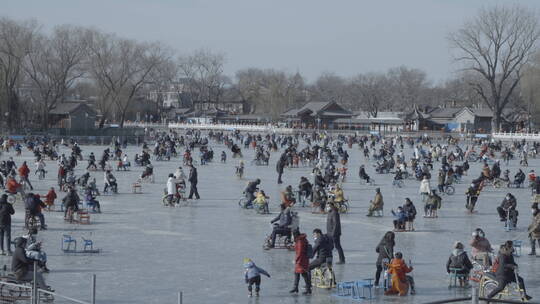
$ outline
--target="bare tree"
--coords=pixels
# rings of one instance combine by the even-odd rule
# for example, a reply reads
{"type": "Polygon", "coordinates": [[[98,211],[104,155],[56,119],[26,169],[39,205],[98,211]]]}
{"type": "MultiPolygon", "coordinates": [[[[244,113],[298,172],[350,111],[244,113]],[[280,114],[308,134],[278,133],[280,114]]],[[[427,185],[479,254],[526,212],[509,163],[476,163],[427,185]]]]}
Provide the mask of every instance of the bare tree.
{"type": "Polygon", "coordinates": [[[363,75],[358,75],[351,80],[352,90],[353,94],[358,98],[360,106],[369,113],[370,116],[377,117],[378,113],[381,109],[387,109],[389,105],[390,94],[388,93],[389,81],[385,74],[370,73],[363,75]]]}
{"type": "Polygon", "coordinates": [[[228,80],[223,74],[223,69],[225,61],[225,55],[218,53],[213,53],[207,50],[196,50],[193,54],[186,56],[182,56],[178,59],[179,77],[184,79],[186,83],[186,90],[190,95],[194,102],[205,102],[218,103],[222,96],[224,88],[228,80]]]}
{"type": "Polygon", "coordinates": [[[297,107],[306,101],[306,92],[304,79],[300,73],[290,74],[280,71],[271,69],[263,70],[255,68],[249,68],[249,69],[238,71],[236,75],[237,82],[236,83],[237,89],[242,99],[249,101],[252,113],[262,113],[269,114],[274,117],[278,116],[284,111],[293,107],[297,107]]]}
{"type": "Polygon", "coordinates": [[[98,32],[92,32],[90,36],[89,50],[90,52],[90,69],[93,77],[101,89],[101,100],[98,105],[101,111],[102,117],[100,123],[100,127],[102,127],[107,117],[112,113],[114,118],[119,122],[122,128],[128,108],[140,90],[152,71],[159,66],[166,56],[161,45],[157,44],[142,44],[131,40],[121,39],[111,35],[98,32]]]}
{"type": "Polygon", "coordinates": [[[249,103],[250,107],[250,113],[256,113],[260,105],[261,96],[263,95],[262,89],[265,77],[265,74],[263,70],[255,68],[247,68],[249,69],[240,70],[236,72],[236,89],[242,100],[249,103]]]}
{"type": "Polygon", "coordinates": [[[401,66],[399,67],[388,69],[387,76],[389,82],[388,87],[388,91],[390,95],[388,98],[391,104],[392,104],[401,110],[410,110],[415,105],[426,103],[424,96],[425,91],[429,86],[427,79],[426,73],[422,70],[401,66]]]}
{"type": "Polygon", "coordinates": [[[157,95],[153,102],[157,114],[161,117],[163,109],[164,93],[173,90],[177,92],[178,98],[183,89],[183,87],[177,82],[178,66],[173,60],[166,55],[156,68],[152,69],[145,84],[145,89],[150,92],[155,92],[157,95]]]}
{"type": "Polygon", "coordinates": [[[540,121],[540,52],[536,52],[530,61],[524,69],[522,82],[520,88],[521,86],[521,94],[524,100],[526,110],[528,114],[528,122],[526,126],[530,132],[534,124],[533,123],[538,125],[540,121]]]}
{"type": "Polygon", "coordinates": [[[38,101],[41,105],[42,117],[41,123],[44,128],[48,127],[49,117],[49,111],[55,107],[57,103],[65,99],[67,91],[71,88],[75,81],[84,75],[85,71],[82,65],[86,57],[86,42],[84,29],[66,25],[55,28],[50,38],[43,35],[37,36],[29,46],[28,55],[23,66],[27,76],[34,88],[36,88],[38,101]]]}
{"type": "Polygon", "coordinates": [[[347,80],[344,78],[329,72],[325,72],[320,75],[311,88],[312,99],[319,101],[334,101],[341,104],[346,100],[347,92],[347,80]]]}
{"type": "Polygon", "coordinates": [[[540,35],[537,15],[528,9],[517,6],[510,7],[494,7],[481,10],[476,18],[466,23],[463,28],[449,35],[449,40],[451,44],[459,53],[455,60],[466,65],[465,69],[481,75],[485,84],[481,82],[471,82],[471,84],[487,105],[494,113],[492,125],[494,131],[498,131],[501,126],[503,111],[511,99],[512,94],[520,82],[522,69],[528,61],[531,54],[540,35]]]}
{"type": "Polygon", "coordinates": [[[19,95],[18,90],[20,86],[21,82],[23,62],[26,56],[33,39],[38,31],[38,27],[37,23],[33,21],[19,22],[6,18],[0,18],[0,79],[3,81],[1,87],[4,92],[5,104],[1,112],[6,114],[6,122],[9,129],[13,128],[16,123],[20,121],[18,116],[20,107],[19,102],[19,95]]]}

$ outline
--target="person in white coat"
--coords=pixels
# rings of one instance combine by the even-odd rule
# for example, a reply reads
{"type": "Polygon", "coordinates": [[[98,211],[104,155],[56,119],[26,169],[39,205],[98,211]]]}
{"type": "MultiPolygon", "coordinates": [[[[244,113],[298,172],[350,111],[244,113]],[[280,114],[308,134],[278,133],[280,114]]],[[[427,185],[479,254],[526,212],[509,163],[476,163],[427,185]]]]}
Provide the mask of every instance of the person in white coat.
{"type": "Polygon", "coordinates": [[[167,186],[167,200],[170,206],[174,206],[173,199],[177,193],[177,184],[181,183],[182,181],[183,180],[176,179],[174,175],[172,173],[168,175],[167,186]]]}
{"type": "Polygon", "coordinates": [[[424,177],[420,184],[419,192],[422,196],[422,201],[426,201],[425,200],[430,193],[431,195],[431,188],[430,183],[427,177],[425,175],[424,177]]]}

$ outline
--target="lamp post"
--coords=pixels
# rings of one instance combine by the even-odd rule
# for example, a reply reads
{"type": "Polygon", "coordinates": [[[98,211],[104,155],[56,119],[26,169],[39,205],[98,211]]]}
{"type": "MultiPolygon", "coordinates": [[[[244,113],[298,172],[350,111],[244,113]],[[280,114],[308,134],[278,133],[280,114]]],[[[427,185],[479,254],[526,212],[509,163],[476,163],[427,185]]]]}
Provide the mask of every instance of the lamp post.
{"type": "Polygon", "coordinates": [[[320,131],[320,126],[321,120],[318,116],[316,120],[317,122],[317,130],[320,131]]]}

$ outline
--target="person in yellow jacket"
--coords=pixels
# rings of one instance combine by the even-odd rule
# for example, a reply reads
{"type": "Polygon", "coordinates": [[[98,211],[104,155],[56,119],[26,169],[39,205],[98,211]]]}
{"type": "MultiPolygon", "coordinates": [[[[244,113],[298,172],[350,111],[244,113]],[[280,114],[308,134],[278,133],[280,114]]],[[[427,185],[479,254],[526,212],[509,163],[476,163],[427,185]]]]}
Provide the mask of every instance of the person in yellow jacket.
{"type": "Polygon", "coordinates": [[[334,202],[337,203],[341,203],[345,200],[344,195],[344,193],[340,185],[336,185],[334,190],[332,191],[334,198],[334,202]]]}
{"type": "Polygon", "coordinates": [[[269,213],[268,201],[267,200],[268,198],[263,190],[261,190],[256,193],[256,196],[254,200],[254,203],[257,208],[262,208],[263,212],[265,213],[269,213]]]}

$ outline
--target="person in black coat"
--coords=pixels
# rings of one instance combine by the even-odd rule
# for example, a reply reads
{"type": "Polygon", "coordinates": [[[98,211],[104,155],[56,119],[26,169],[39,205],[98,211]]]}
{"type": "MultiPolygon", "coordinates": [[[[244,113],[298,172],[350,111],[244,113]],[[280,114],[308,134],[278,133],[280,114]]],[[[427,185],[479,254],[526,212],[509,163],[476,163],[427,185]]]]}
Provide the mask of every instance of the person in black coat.
{"type": "Polygon", "coordinates": [[[278,178],[277,182],[278,184],[282,184],[282,176],[286,162],[286,153],[282,154],[280,158],[276,164],[276,170],[278,174],[278,178]]]}
{"type": "Polygon", "coordinates": [[[408,198],[406,198],[406,201],[404,205],[403,206],[403,210],[405,213],[407,217],[407,222],[412,222],[414,221],[417,214],[416,208],[415,207],[412,201],[408,198]]]}
{"type": "Polygon", "coordinates": [[[192,165],[194,164],[190,164],[190,171],[189,175],[188,180],[190,183],[190,192],[188,198],[188,199],[192,199],[193,195],[195,195],[196,199],[200,199],[200,197],[197,189],[198,177],[197,169],[192,165]]]}
{"type": "Polygon", "coordinates": [[[513,245],[511,241],[507,241],[501,248],[498,257],[499,265],[496,272],[497,287],[493,289],[491,293],[487,295],[488,300],[492,298],[504,289],[508,284],[512,282],[516,282],[516,277],[517,277],[519,286],[523,290],[525,294],[525,298],[528,300],[533,299],[526,292],[524,281],[522,277],[516,275],[515,271],[518,266],[514,260],[513,254],[513,245]]]}
{"type": "Polygon", "coordinates": [[[7,202],[7,195],[3,194],[0,198],[0,245],[1,255],[6,255],[4,244],[4,239],[6,239],[7,247],[7,251],[10,256],[12,254],[11,249],[11,217],[15,212],[12,205],[7,202]]]}
{"type": "Polygon", "coordinates": [[[321,229],[313,229],[313,236],[315,240],[314,242],[313,251],[312,250],[314,257],[316,254],[316,259],[312,261],[309,265],[309,271],[321,266],[325,262],[330,269],[332,265],[332,256],[333,245],[331,237],[322,233],[321,229]]]}
{"type": "Polygon", "coordinates": [[[335,248],[338,252],[339,258],[338,264],[345,264],[345,259],[342,247],[340,241],[341,232],[341,228],[340,215],[336,205],[334,204],[330,204],[330,210],[327,216],[327,235],[332,238],[333,243],[335,248]]]}
{"type": "MultiPolygon", "coordinates": [[[[12,259],[12,264],[11,268],[14,274],[16,279],[22,281],[32,281],[34,274],[30,269],[32,266],[34,261],[27,258],[25,253],[25,249],[27,242],[25,238],[21,237],[17,237],[14,242],[15,244],[15,250],[12,259]]],[[[36,277],[36,284],[38,288],[45,289],[53,292],[46,284],[42,274],[38,271],[35,275],[36,277]]]]}
{"type": "Polygon", "coordinates": [[[80,199],[75,190],[76,189],[74,189],[70,187],[67,194],[63,199],[63,204],[65,209],[64,212],[64,218],[67,218],[67,214],[69,209],[71,208],[73,213],[77,212],[79,210],[78,205],[80,199]]]}
{"type": "MultiPolygon", "coordinates": [[[[447,261],[446,266],[447,273],[454,271],[458,274],[464,274],[468,275],[473,267],[473,266],[467,254],[464,250],[464,245],[460,242],[456,242],[453,250],[450,256],[447,261]]],[[[468,283],[461,279],[460,280],[460,284],[463,285],[468,283]]]]}
{"type": "Polygon", "coordinates": [[[388,231],[384,236],[376,248],[376,252],[378,253],[378,257],[376,263],[375,287],[379,285],[380,276],[382,272],[384,262],[388,263],[392,260],[394,256],[395,236],[394,232],[388,231]]]}

